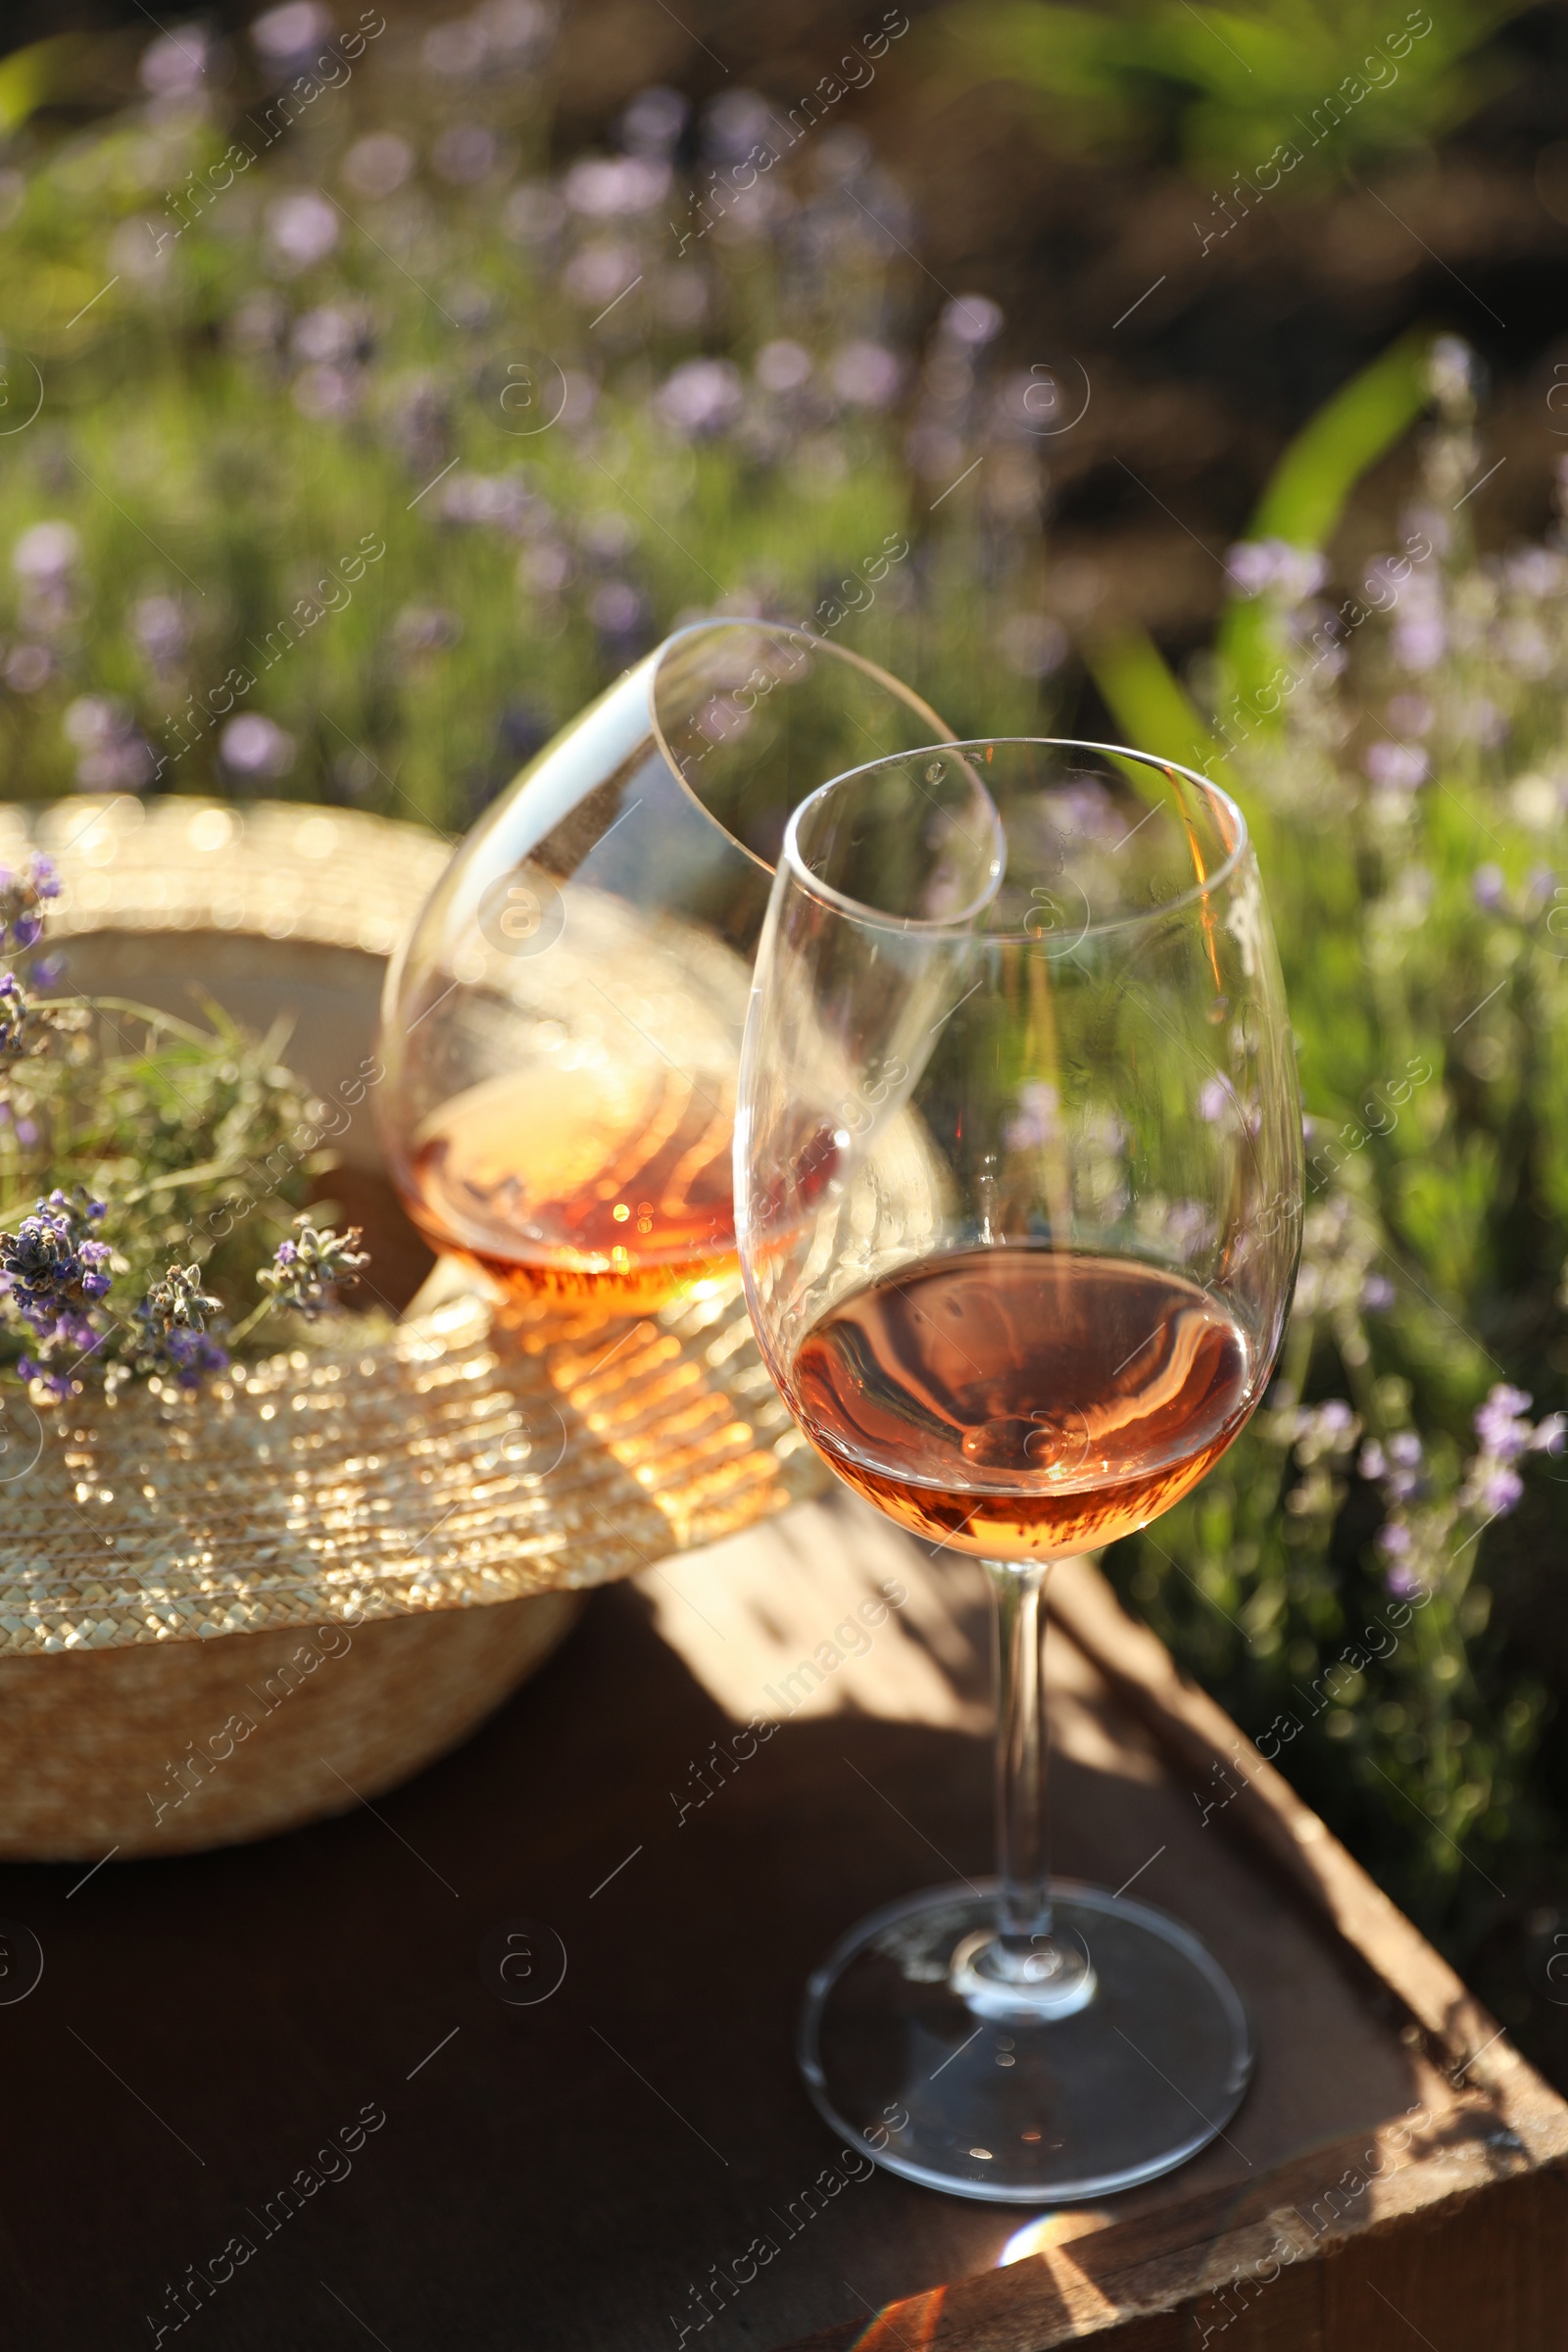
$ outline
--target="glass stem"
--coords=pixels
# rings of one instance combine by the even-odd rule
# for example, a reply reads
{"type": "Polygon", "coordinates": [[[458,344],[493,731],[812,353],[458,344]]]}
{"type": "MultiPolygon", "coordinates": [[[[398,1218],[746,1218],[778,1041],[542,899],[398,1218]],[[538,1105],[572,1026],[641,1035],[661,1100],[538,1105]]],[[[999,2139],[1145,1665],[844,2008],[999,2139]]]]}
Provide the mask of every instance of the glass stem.
{"type": "Polygon", "coordinates": [[[1045,1596],[1051,1562],[1011,1563],[985,1561],[993,1604],[993,1648],[997,1721],[995,1762],[997,1864],[1000,1883],[998,1929],[1002,1966],[1040,1957],[1052,1935],[1046,1804],[1049,1745],[1044,1697],[1045,1596]]]}

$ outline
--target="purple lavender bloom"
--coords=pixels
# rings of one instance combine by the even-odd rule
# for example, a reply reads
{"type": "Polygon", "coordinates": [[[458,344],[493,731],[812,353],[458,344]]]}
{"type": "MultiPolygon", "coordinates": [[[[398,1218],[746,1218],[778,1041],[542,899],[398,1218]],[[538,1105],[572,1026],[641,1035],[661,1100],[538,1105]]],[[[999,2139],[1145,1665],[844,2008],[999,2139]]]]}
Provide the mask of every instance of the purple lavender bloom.
{"type": "Polygon", "coordinates": [[[227,1369],[230,1361],[229,1352],[205,1332],[175,1326],[164,1335],[164,1352],[179,1386],[185,1389],[195,1389],[206,1376],[227,1369]]]}
{"type": "Polygon", "coordinates": [[[1403,1599],[1409,1597],[1421,1588],[1421,1581],[1409,1567],[1400,1561],[1388,1568],[1385,1578],[1386,1589],[1396,1597],[1403,1599]]]}
{"type": "Polygon", "coordinates": [[[61,888],[54,861],[35,854],[23,875],[0,867],[0,955],[9,950],[24,952],[34,946],[43,932],[45,917],[45,903],[58,897],[61,888]]]}
{"type": "Polygon", "coordinates": [[[1533,1401],[1530,1394],[1504,1383],[1494,1385],[1474,1416],[1474,1428],[1487,1453],[1505,1463],[1513,1461],[1527,1448],[1532,1434],[1529,1422],[1524,1419],[1533,1401]]]}
{"type": "Polygon", "coordinates": [[[1389,1522],[1379,1531],[1376,1542],[1385,1554],[1392,1559],[1398,1559],[1409,1551],[1412,1540],[1408,1529],[1399,1522],[1389,1522]]]}
{"type": "Polygon", "coordinates": [[[1250,599],[1272,592],[1291,605],[1299,605],[1317,593],[1327,578],[1328,566],[1321,555],[1298,548],[1284,539],[1275,537],[1259,542],[1240,542],[1229,550],[1225,565],[1240,592],[1250,599]]]}
{"type": "Polygon", "coordinates": [[[1370,746],[1364,760],[1366,772],[1374,783],[1387,790],[1413,791],[1425,781],[1429,773],[1430,763],[1427,754],[1416,746],[1396,741],[1380,741],[1370,746]]]}
{"type": "Polygon", "coordinates": [[[340,1233],[331,1227],[316,1228],[307,1210],[294,1219],[298,1240],[288,1239],[278,1244],[271,1266],[261,1271],[257,1282],[275,1306],[290,1308],[312,1321],[324,1310],[338,1306],[340,1290],[357,1283],[364,1268],[369,1263],[369,1253],[354,1248],[362,1237],[358,1227],[340,1233]]]}
{"type": "Polygon", "coordinates": [[[1386,1492],[1391,1501],[1401,1502],[1410,1499],[1417,1492],[1421,1483],[1422,1447],[1420,1439],[1413,1432],[1398,1432],[1388,1441],[1387,1451],[1391,1466],[1386,1474],[1386,1492]]]}
{"type": "Polygon", "coordinates": [[[1364,1310],[1374,1312],[1385,1311],[1394,1304],[1396,1297],[1395,1287],[1387,1276],[1376,1272],[1366,1275],[1362,1285],[1360,1303],[1364,1310]]]}
{"type": "Polygon", "coordinates": [[[1500,1465],[1484,1469],[1476,1481],[1476,1498],[1492,1517],[1506,1515],[1516,1507],[1524,1493],[1523,1482],[1516,1471],[1506,1466],[1500,1465]]]}
{"type": "Polygon", "coordinates": [[[738,419],[744,406],[744,391],[738,372],[726,360],[697,359],[682,364],[672,372],[656,396],[655,404],[664,420],[686,439],[715,437],[738,419]]]}
{"type": "Polygon", "coordinates": [[[1393,649],[1396,661],[1407,671],[1419,673],[1432,669],[1440,662],[1446,649],[1447,633],[1444,623],[1439,617],[1412,613],[1396,624],[1393,632],[1393,649]]]}

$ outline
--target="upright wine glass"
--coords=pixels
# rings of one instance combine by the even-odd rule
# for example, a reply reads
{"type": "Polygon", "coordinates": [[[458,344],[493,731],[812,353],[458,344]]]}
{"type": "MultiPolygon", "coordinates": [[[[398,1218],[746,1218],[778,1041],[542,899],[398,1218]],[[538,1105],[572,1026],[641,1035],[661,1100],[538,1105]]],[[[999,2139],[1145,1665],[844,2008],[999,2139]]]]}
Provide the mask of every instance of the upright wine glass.
{"type": "Polygon", "coordinates": [[[786,625],[722,618],[684,628],[626,673],[539,755],[459,850],[387,974],[379,1051],[388,1074],[375,1100],[391,1171],[412,1215],[437,1248],[478,1261],[520,1300],[550,1309],[638,1313],[734,1278],[731,1139],[735,1084],[754,953],[788,814],[818,783],[868,758],[945,737],[949,730],[918,697],[850,651],[786,625]]]}
{"type": "Polygon", "coordinates": [[[983,1560],[996,1606],[998,1878],[910,1895],[853,1928],[809,1984],[799,2050],[810,2094],[836,2130],[870,2142],[890,2170],[959,2194],[1036,2202],[1104,2195],[1179,2165],[1220,2131],[1243,2096],[1252,2059],[1239,1996],[1192,1931],[1145,1903],[1047,1877],[1042,1602],[1052,1561],[1141,1529],[1189,1491],[1234,1440],[1264,1391],[1282,1337],[1299,1250],[1301,1126],[1283,991],[1256,864],[1236,804],[1197,774],[1127,751],[1070,743],[993,740],[876,761],[816,791],[790,823],[756,966],[735,1132],[737,1229],[749,1302],[765,1360],[798,1421],[831,1468],[904,1529],[983,1560]]]}

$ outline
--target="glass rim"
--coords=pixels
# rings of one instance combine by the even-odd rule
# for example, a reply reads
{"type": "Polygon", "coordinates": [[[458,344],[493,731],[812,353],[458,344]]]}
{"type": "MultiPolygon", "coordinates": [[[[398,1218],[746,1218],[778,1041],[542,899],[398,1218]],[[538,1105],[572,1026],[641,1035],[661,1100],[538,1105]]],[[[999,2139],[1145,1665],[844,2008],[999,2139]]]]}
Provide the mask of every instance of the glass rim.
{"type": "MultiPolygon", "coordinates": [[[[955,915],[938,918],[897,917],[853,899],[811,872],[799,853],[799,825],[809,808],[823,795],[856,778],[930,753],[970,754],[1003,749],[1052,749],[1098,753],[1183,778],[1220,810],[1235,832],[1225,856],[1212,870],[1174,897],[1143,910],[1092,920],[1074,935],[1074,947],[1086,938],[1158,921],[1192,906],[1229,884],[1253,847],[1246,816],[1232,793],[1183,763],[1129,747],[1081,739],[999,736],[964,740],[952,739],[915,750],[886,755],[826,781],[798,805],[787,824],[779,863],[815,900],[865,924],[902,933],[961,934],[996,897],[1005,878],[1005,857],[988,888],[955,915]]],[[[1042,936],[1023,930],[980,934],[991,944],[1048,945],[1042,936]]],[[[993,804],[995,821],[1005,850],[1005,828],[993,804]]]]}
{"type": "MultiPolygon", "coordinates": [[[[716,614],[693,620],[670,632],[647,658],[647,693],[650,732],[667,768],[694,807],[760,872],[771,877],[778,869],[722,823],[691,785],[666,737],[658,707],[658,680],[663,664],[676,648],[702,631],[742,630],[804,643],[811,653],[828,654],[872,679],[923,720],[929,720],[936,732],[931,748],[951,749],[957,739],[945,731],[945,721],[912,687],[863,655],[819,636],[801,624],[739,614],[716,614]]],[[[825,779],[819,790],[843,777],[825,779]]]]}

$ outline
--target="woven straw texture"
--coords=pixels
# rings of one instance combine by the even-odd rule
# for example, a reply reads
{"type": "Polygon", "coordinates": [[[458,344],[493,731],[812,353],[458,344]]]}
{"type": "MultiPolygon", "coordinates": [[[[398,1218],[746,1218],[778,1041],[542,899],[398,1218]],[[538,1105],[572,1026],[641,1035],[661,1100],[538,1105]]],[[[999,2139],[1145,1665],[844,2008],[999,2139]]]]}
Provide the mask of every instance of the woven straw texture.
{"type": "MultiPolygon", "coordinates": [[[[0,1657],[158,1643],[498,1603],[620,1578],[673,1550],[725,1537],[822,1483],[759,1359],[737,1284],[643,1321],[528,1324],[473,1294],[456,1298],[373,1343],[361,1338],[238,1368],[210,1395],[174,1403],[132,1390],[113,1410],[86,1398],[61,1417],[10,1405],[12,1448],[0,1493],[0,1657]]],[[[265,964],[269,941],[359,950],[368,1003],[384,956],[444,865],[446,849],[420,830],[351,813],[171,800],[159,804],[69,802],[35,814],[0,809],[0,863],[36,842],[62,863],[61,934],[239,932],[265,964]]]]}

